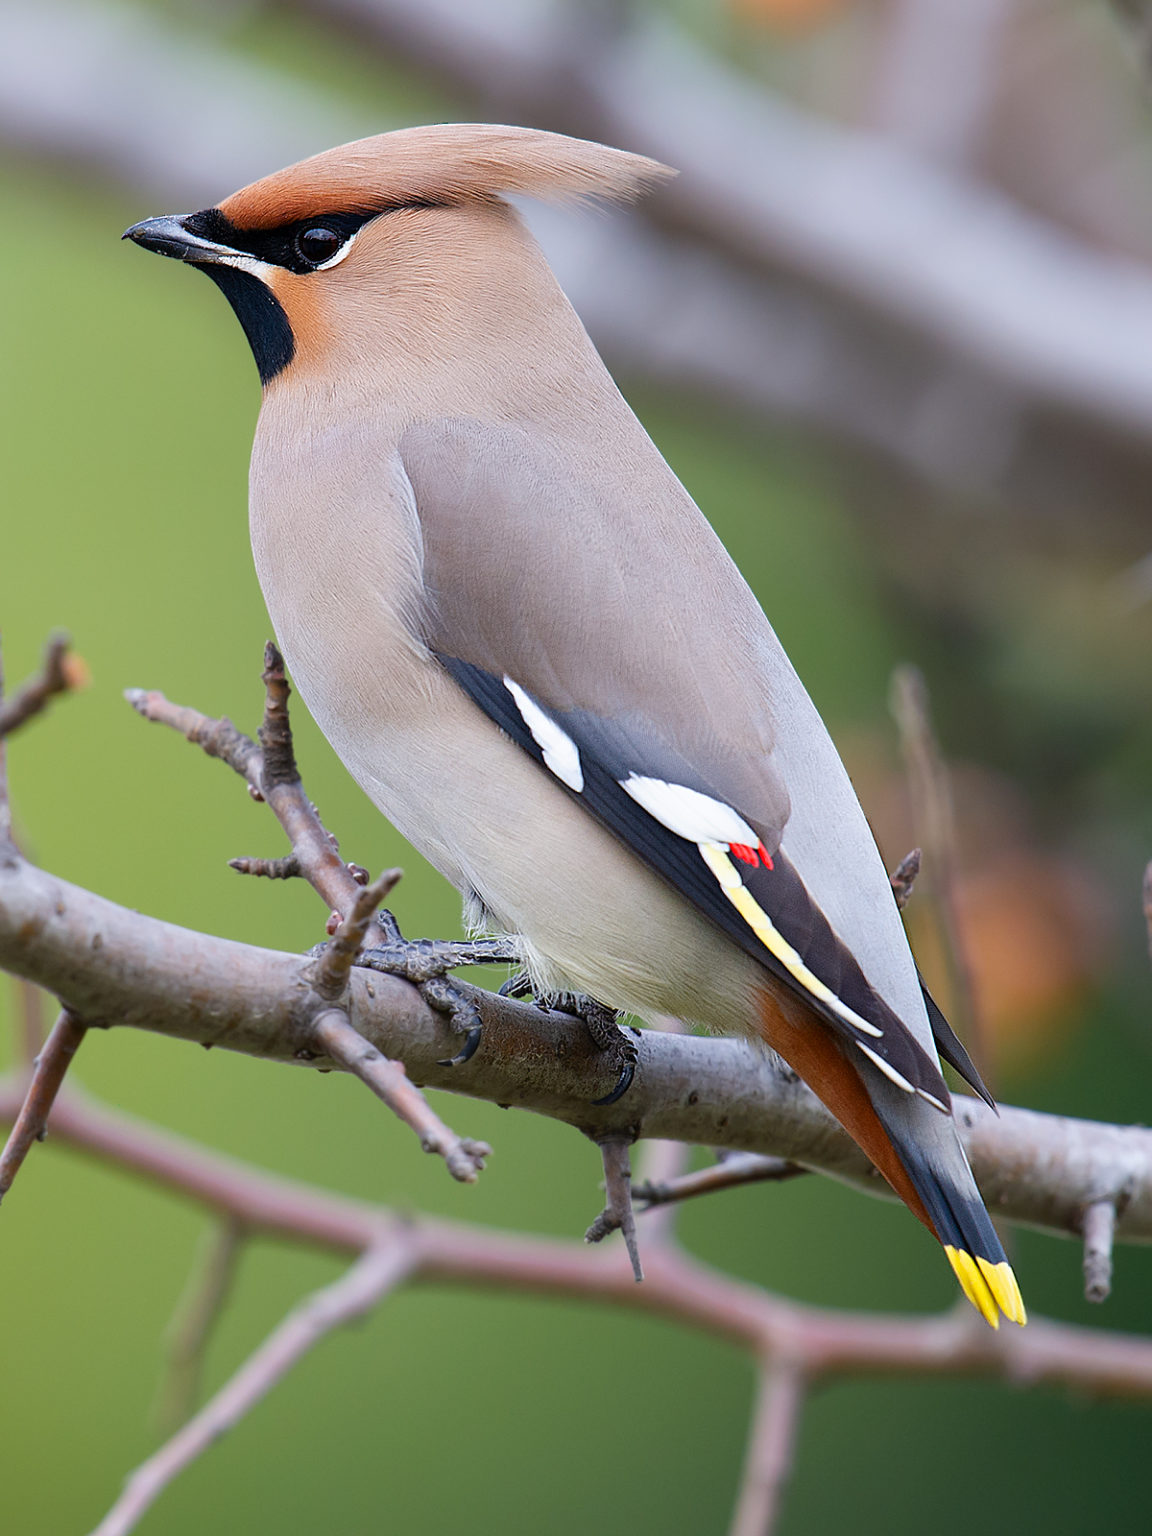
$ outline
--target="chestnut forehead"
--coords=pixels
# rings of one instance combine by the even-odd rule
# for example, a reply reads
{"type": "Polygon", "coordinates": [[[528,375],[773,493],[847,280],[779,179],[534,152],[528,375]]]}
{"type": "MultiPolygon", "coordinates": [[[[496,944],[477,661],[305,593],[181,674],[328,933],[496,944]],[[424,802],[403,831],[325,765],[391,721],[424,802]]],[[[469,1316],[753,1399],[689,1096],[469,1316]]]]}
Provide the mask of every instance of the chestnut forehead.
{"type": "Polygon", "coordinates": [[[361,223],[377,214],[405,207],[438,205],[449,199],[431,194],[426,178],[391,178],[387,188],[373,188],[367,167],[356,164],[330,167],[323,175],[306,163],[268,177],[223,199],[218,210],[234,227],[251,232],[266,231],[310,220],[321,220],[337,215],[353,216],[361,223]]]}

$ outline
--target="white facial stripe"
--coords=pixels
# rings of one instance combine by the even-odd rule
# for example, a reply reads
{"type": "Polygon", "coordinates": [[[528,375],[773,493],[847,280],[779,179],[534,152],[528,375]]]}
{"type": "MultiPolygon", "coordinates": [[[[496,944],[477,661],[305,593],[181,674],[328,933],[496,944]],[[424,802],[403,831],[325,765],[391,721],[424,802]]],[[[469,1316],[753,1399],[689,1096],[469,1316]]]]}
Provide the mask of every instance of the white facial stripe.
{"type": "Polygon", "coordinates": [[[620,785],[641,807],[674,834],[692,842],[744,845],[756,849],[759,843],[758,835],[734,809],[712,797],[685,786],[631,773],[620,785]]]}
{"type": "Polygon", "coordinates": [[[271,274],[275,269],[274,265],[263,262],[256,258],[249,255],[238,253],[217,257],[214,264],[221,265],[228,265],[247,272],[263,280],[266,274],[271,274]]]}
{"type": "Polygon", "coordinates": [[[544,762],[552,773],[576,793],[583,792],[584,782],[578,749],[575,743],[535,702],[513,679],[505,675],[502,681],[512,696],[527,727],[542,753],[544,762]]]}
{"type": "Polygon", "coordinates": [[[804,989],[833,1011],[854,1029],[876,1038],[882,1038],[883,1031],[861,1016],[847,1005],[809,969],[796,949],[786,940],[744,885],[725,848],[716,842],[701,841],[698,845],[701,855],[720,885],[726,897],[764,945],[804,989]]]}
{"type": "MultiPolygon", "coordinates": [[[[856,1040],[857,1046],[873,1064],[877,1067],[897,1086],[906,1092],[913,1093],[917,1091],[907,1079],[874,1051],[861,1041],[856,1040]]],[[[930,1102],[937,1103],[938,1101],[930,1099],[930,1102]]]]}
{"type": "Polygon", "coordinates": [[[209,255],[214,264],[231,266],[251,273],[259,277],[272,270],[271,265],[245,253],[233,251],[232,249],[201,237],[182,227],[180,238],[181,243],[195,250],[201,250],[209,255]]]}

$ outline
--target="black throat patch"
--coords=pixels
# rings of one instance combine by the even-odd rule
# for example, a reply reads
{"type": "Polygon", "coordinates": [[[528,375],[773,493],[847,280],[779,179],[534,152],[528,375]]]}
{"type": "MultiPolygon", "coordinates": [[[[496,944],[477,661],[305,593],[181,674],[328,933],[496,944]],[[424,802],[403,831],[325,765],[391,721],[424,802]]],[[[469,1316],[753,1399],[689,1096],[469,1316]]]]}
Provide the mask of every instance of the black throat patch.
{"type": "Polygon", "coordinates": [[[287,314],[271,290],[256,275],[231,265],[202,263],[199,268],[216,283],[230,303],[246,335],[258,369],[262,385],[266,385],[292,361],[295,353],[295,340],[287,314]]]}

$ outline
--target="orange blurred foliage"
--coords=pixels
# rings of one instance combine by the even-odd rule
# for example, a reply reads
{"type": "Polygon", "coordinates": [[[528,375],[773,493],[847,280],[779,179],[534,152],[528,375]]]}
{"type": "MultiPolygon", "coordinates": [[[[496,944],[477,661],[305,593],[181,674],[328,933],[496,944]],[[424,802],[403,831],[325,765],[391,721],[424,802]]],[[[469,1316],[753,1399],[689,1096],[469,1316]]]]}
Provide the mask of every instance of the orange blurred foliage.
{"type": "MultiPolygon", "coordinates": [[[[984,767],[966,763],[950,765],[958,844],[954,897],[963,948],[984,1033],[993,1046],[992,1076],[1025,1071],[1060,1045],[1109,961],[1114,912],[1096,874],[1066,852],[1040,847],[1031,830],[1025,798],[1010,780],[984,767]]],[[[853,778],[890,869],[916,842],[905,778],[884,761],[886,746],[864,739],[846,745],[853,778]]],[[[909,936],[926,981],[946,1014],[950,1011],[949,971],[931,887],[931,870],[925,867],[904,914],[909,936]]]]}
{"type": "Polygon", "coordinates": [[[727,9],[734,18],[745,24],[799,31],[820,25],[835,14],[847,8],[848,0],[726,0],[727,9]]]}

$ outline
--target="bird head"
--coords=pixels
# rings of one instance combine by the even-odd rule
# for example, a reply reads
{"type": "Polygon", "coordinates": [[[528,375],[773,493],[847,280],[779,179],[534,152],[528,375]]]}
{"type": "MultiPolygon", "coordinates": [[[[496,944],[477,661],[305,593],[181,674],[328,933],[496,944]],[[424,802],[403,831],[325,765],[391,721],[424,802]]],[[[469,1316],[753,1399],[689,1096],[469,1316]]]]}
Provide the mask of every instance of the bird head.
{"type": "Polygon", "coordinates": [[[491,336],[505,302],[516,298],[540,257],[502,194],[521,194],[553,200],[629,199],[673,173],[653,160],[583,140],[517,127],[445,124],[396,131],[340,146],[257,181],[212,207],[189,214],[145,219],[123,235],[145,248],[199,267],[221,287],[245,330],[264,384],[329,363],[334,349],[362,355],[395,347],[400,339],[435,347],[437,335],[460,346],[462,321],[471,312],[491,336]]]}

